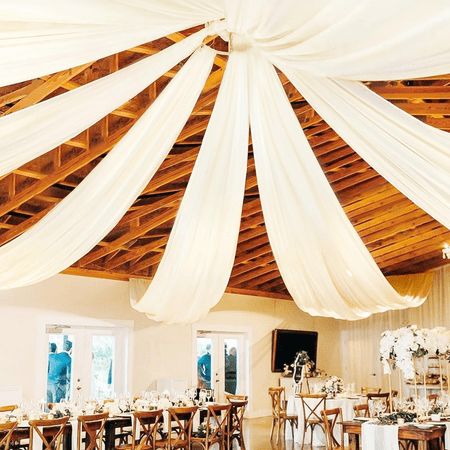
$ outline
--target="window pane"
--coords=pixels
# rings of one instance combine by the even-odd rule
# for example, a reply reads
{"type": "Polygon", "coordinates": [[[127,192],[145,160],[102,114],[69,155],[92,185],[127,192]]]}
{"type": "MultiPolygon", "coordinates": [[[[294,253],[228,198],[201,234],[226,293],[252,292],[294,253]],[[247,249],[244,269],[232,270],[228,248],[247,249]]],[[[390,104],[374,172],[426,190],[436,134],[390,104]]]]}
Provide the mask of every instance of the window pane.
{"type": "Polygon", "coordinates": [[[62,334],[48,334],[48,341],[49,345],[47,379],[47,402],[51,403],[58,402],[64,399],[70,399],[72,390],[71,387],[72,377],[72,352],[73,336],[62,334]]]}
{"type": "Polygon", "coordinates": [[[198,388],[211,389],[211,383],[212,363],[211,358],[212,342],[211,338],[201,337],[197,337],[197,364],[198,388]]]}
{"type": "Polygon", "coordinates": [[[238,339],[228,338],[224,339],[225,375],[225,391],[232,394],[236,394],[237,390],[237,372],[238,364],[237,366],[238,339]]]}
{"type": "Polygon", "coordinates": [[[96,399],[101,399],[110,398],[114,392],[114,365],[115,343],[115,337],[108,335],[97,335],[92,337],[92,359],[91,382],[91,395],[96,399]]]}

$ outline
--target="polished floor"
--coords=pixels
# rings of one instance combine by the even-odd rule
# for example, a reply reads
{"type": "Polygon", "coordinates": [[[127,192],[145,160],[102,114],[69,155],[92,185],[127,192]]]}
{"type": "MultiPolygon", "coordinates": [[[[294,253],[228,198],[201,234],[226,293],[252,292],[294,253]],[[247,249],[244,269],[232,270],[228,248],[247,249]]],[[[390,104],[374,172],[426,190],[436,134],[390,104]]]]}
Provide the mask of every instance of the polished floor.
{"type": "MultiPolygon", "coordinates": [[[[281,436],[278,445],[275,438],[271,442],[270,439],[271,417],[263,417],[265,418],[250,419],[245,421],[246,450],[300,450],[301,446],[293,441],[289,432],[287,441],[281,436]]],[[[324,447],[318,447],[314,446],[312,449],[309,445],[305,446],[304,450],[324,450],[324,447]]],[[[234,449],[238,449],[239,447],[235,445],[234,449]]]]}

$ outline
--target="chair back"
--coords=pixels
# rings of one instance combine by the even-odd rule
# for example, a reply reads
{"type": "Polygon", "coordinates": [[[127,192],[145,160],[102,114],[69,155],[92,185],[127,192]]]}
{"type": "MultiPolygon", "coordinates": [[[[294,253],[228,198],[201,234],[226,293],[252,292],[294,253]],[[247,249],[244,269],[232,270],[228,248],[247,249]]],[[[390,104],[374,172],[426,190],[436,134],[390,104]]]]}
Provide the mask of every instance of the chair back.
{"type": "Polygon", "coordinates": [[[106,419],[107,419],[110,413],[106,412],[104,413],[78,416],[78,436],[77,449],[81,450],[82,438],[82,433],[85,432],[85,450],[101,450],[101,447],[106,419]]]}
{"type": "Polygon", "coordinates": [[[285,389],[284,387],[269,387],[268,392],[271,398],[272,416],[277,418],[280,417],[281,413],[285,409],[284,405],[285,389]]]}
{"type": "Polygon", "coordinates": [[[17,421],[12,422],[0,423],[0,447],[4,450],[9,450],[9,446],[13,432],[17,426],[17,421]]]}
{"type": "Polygon", "coordinates": [[[327,394],[325,393],[312,394],[306,393],[300,393],[295,396],[300,397],[302,406],[304,422],[306,423],[312,420],[322,421],[321,411],[326,409],[326,402],[327,394]]]}
{"type": "Polygon", "coordinates": [[[225,434],[227,430],[229,418],[230,413],[232,406],[231,404],[221,405],[217,404],[208,406],[207,410],[206,425],[206,441],[212,442],[216,440],[220,440],[225,434]]]}
{"type": "Polygon", "coordinates": [[[191,444],[192,430],[193,420],[198,408],[197,406],[193,407],[168,408],[169,418],[169,432],[168,436],[169,444],[169,448],[190,448],[191,444]]]}
{"type": "Polygon", "coordinates": [[[390,402],[390,395],[389,391],[384,393],[369,393],[368,392],[367,397],[369,408],[370,410],[370,405],[374,403],[372,402],[378,401],[382,402],[385,406],[385,410],[387,411],[389,410],[390,402]]]}
{"type": "Polygon", "coordinates": [[[354,417],[369,417],[369,407],[367,403],[363,404],[361,404],[355,405],[353,407],[354,413],[354,417]]]}
{"type": "Polygon", "coordinates": [[[42,448],[36,450],[61,450],[63,434],[67,423],[70,417],[63,417],[55,419],[31,420],[29,422],[30,429],[29,440],[29,450],[33,450],[33,437],[35,433],[42,441],[42,448]]]}
{"type": "Polygon", "coordinates": [[[246,395],[234,394],[230,394],[226,393],[225,396],[226,400],[231,403],[233,401],[248,401],[248,396],[246,395]]]}
{"type": "Polygon", "coordinates": [[[429,394],[428,397],[429,402],[434,403],[432,404],[436,403],[439,397],[439,395],[437,394],[429,394]]]}
{"type": "Polygon", "coordinates": [[[4,405],[0,406],[0,413],[11,412],[18,408],[18,405],[14,405],[13,404],[9,405],[4,405]]]}
{"type": "Polygon", "coordinates": [[[342,412],[341,408],[334,408],[336,409],[325,410],[327,409],[322,410],[321,413],[324,426],[326,441],[326,450],[344,450],[344,437],[342,423],[342,412]],[[337,425],[340,425],[339,439],[336,438],[337,429],[337,425]]]}
{"type": "Polygon", "coordinates": [[[134,417],[132,435],[133,436],[132,443],[132,450],[150,449],[155,448],[156,434],[159,428],[163,423],[163,411],[161,408],[160,410],[140,412],[134,412],[134,417]],[[139,439],[136,438],[136,433],[137,423],[139,423],[141,433],[139,439]]]}

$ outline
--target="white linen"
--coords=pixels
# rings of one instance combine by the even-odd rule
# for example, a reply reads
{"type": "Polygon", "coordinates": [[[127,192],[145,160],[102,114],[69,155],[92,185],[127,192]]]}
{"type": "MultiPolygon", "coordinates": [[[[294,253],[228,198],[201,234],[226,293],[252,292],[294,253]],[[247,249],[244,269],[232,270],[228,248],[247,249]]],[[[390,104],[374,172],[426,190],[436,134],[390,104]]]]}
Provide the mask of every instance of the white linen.
{"type": "Polygon", "coordinates": [[[202,42],[207,33],[206,28],[156,54],[148,57],[116,72],[80,87],[9,115],[0,117],[0,176],[4,175],[75,136],[136,95],[182,60],[189,56],[202,42]]]}
{"type": "Polygon", "coordinates": [[[380,425],[369,421],[362,424],[361,430],[362,444],[362,450],[399,450],[398,432],[399,426],[397,425],[380,425]]]}
{"type": "Polygon", "coordinates": [[[144,312],[152,319],[169,323],[196,321],[207,313],[221,298],[226,288],[233,265],[240,225],[246,177],[249,133],[247,99],[247,71],[246,54],[234,51],[230,56],[210,121],[200,151],[160,264],[146,293],[133,307],[139,311],[144,312]]]}
{"type": "Polygon", "coordinates": [[[261,49],[275,62],[283,62],[316,75],[359,80],[387,80],[419,77],[450,73],[450,3],[446,0],[434,0],[426,2],[415,1],[412,8],[410,0],[317,0],[313,1],[303,0],[262,0],[258,2],[258,8],[254,8],[254,0],[228,0],[225,4],[225,13],[230,31],[251,37],[253,44],[261,49]]]}
{"type": "Polygon", "coordinates": [[[423,123],[373,92],[360,82],[314,77],[300,71],[283,68],[284,72],[309,103],[326,122],[358,153],[378,172],[411,200],[445,226],[450,229],[450,134],[423,123]]]}
{"type": "Polygon", "coordinates": [[[77,0],[75,8],[72,0],[17,0],[0,2],[0,86],[6,85],[34,78],[93,61],[184,29],[223,17],[223,10],[219,0],[77,0]]]}
{"type": "Polygon", "coordinates": [[[150,180],[170,150],[193,109],[211,69],[216,52],[208,47],[203,47],[194,53],[188,61],[150,107],[128,133],[104,159],[92,171],[76,189],[72,192],[35,225],[20,236],[0,248],[0,289],[6,289],[31,284],[47,278],[67,268],[94,247],[117,223],[150,180]]]}
{"type": "Polygon", "coordinates": [[[317,161],[290,105],[274,69],[266,60],[254,52],[250,65],[250,120],[257,177],[264,217],[270,242],[277,264],[286,286],[299,308],[313,315],[319,315],[351,320],[366,317],[372,313],[398,308],[417,306],[421,302],[403,300],[388,283],[382,274],[343,211],[317,161]]]}

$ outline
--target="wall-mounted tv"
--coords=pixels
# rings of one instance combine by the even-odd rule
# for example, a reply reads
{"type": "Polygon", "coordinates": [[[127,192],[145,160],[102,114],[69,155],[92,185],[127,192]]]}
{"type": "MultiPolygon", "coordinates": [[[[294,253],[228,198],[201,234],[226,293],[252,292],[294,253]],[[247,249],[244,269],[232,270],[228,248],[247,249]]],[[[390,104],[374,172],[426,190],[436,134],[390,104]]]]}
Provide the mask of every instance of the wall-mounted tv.
{"type": "Polygon", "coordinates": [[[284,364],[292,364],[298,351],[306,351],[311,359],[317,364],[317,351],[318,333],[313,331],[303,331],[280,329],[276,329],[272,331],[272,372],[282,372],[284,364]]]}

